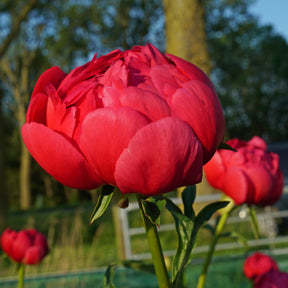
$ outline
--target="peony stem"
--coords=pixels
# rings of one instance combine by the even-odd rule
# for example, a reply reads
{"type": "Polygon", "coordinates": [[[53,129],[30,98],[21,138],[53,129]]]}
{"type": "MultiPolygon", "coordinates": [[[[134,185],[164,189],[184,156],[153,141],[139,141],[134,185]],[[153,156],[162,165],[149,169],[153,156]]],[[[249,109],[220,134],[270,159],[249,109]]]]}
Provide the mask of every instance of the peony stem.
{"type": "Polygon", "coordinates": [[[197,288],[204,288],[206,280],[206,278],[209,266],[211,262],[215,249],[217,243],[219,239],[220,238],[226,223],[227,219],[228,218],[230,214],[236,206],[233,206],[233,207],[226,212],[226,211],[222,214],[217,224],[213,238],[209,248],[208,255],[207,253],[206,258],[199,279],[198,278],[197,288]]]}
{"type": "Polygon", "coordinates": [[[141,214],[145,228],[146,233],[148,241],[150,251],[152,255],[152,259],[154,264],[155,272],[157,277],[159,288],[167,288],[171,287],[168,274],[165,263],[162,249],[157,229],[155,224],[152,223],[147,217],[144,212],[143,207],[141,201],[141,196],[137,195],[137,198],[141,214]]]}
{"type": "Polygon", "coordinates": [[[254,235],[255,239],[259,239],[260,237],[260,231],[258,222],[257,217],[255,210],[252,206],[247,206],[249,207],[249,211],[250,217],[252,228],[254,235]]]}
{"type": "Polygon", "coordinates": [[[20,264],[18,268],[18,288],[23,288],[24,286],[24,278],[25,270],[25,266],[24,264],[20,264]]]}

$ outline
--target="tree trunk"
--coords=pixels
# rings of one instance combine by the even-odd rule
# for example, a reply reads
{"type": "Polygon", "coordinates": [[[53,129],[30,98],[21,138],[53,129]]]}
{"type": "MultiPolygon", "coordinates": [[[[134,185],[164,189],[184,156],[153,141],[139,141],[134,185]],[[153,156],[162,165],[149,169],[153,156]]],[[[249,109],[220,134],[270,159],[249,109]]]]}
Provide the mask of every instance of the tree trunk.
{"type": "Polygon", "coordinates": [[[32,60],[35,54],[23,53],[22,57],[20,60],[20,65],[18,62],[10,63],[8,58],[2,61],[1,66],[3,72],[7,80],[10,85],[12,93],[17,104],[15,116],[18,121],[19,133],[20,137],[20,153],[21,151],[20,160],[19,184],[20,204],[20,208],[26,210],[31,207],[31,189],[30,185],[31,163],[31,157],[22,139],[21,134],[21,128],[26,121],[26,105],[28,101],[29,97],[29,68],[32,60]]]}
{"type": "Polygon", "coordinates": [[[5,168],[5,163],[3,147],[3,131],[2,102],[2,93],[0,90],[0,184],[0,200],[1,198],[0,205],[0,234],[5,225],[7,217],[7,206],[8,208],[7,201],[5,179],[5,174],[4,176],[5,168]]]}
{"type": "MultiPolygon", "coordinates": [[[[32,199],[31,194],[31,181],[30,177],[31,173],[31,157],[23,141],[21,136],[20,136],[21,146],[20,167],[19,187],[20,193],[20,208],[24,210],[31,208],[32,199]]],[[[18,117],[20,129],[25,122],[25,107],[21,106],[23,107],[19,107],[19,119],[18,117]]],[[[19,131],[20,135],[21,135],[21,131],[19,131]]]]}
{"type": "Polygon", "coordinates": [[[20,87],[19,88],[15,87],[15,97],[18,103],[18,114],[19,132],[21,144],[20,173],[20,204],[20,208],[26,210],[31,208],[32,199],[31,194],[31,158],[30,154],[27,149],[21,136],[21,128],[26,121],[26,104],[29,98],[29,68],[32,58],[26,57],[24,52],[23,59],[23,65],[21,66],[20,87]]]}
{"type": "MultiPolygon", "coordinates": [[[[0,191],[0,229],[5,224],[8,207],[7,203],[8,199],[6,195],[5,178],[5,165],[3,149],[3,136],[2,101],[2,93],[0,96],[0,184],[1,182],[0,191]]],[[[10,45],[14,39],[18,36],[22,22],[26,19],[28,14],[32,10],[37,6],[38,0],[29,0],[26,4],[13,19],[11,30],[4,40],[1,42],[0,49],[0,59],[5,55],[10,45]]],[[[26,173],[20,173],[20,179],[27,177],[30,177],[30,155],[21,157],[21,163],[22,161],[26,162],[24,166],[29,166],[29,169],[26,170],[26,173]]],[[[28,196],[25,206],[28,205],[29,207],[31,202],[31,198],[32,197],[28,196]]],[[[29,196],[30,194],[30,181],[28,187],[24,182],[28,182],[23,180],[25,187],[29,189],[29,196]]],[[[24,144],[22,140],[21,149],[21,156],[24,149],[23,146],[24,144]]],[[[26,151],[24,154],[28,152],[25,146],[26,151]]]]}
{"type": "MultiPolygon", "coordinates": [[[[163,0],[164,9],[166,20],[166,52],[182,58],[194,64],[203,70],[208,75],[210,74],[212,66],[208,51],[208,46],[206,38],[205,19],[205,9],[203,0],[163,0]]],[[[211,188],[208,184],[203,173],[203,181],[197,185],[197,190],[198,194],[208,194],[212,192],[211,188]]]]}
{"type": "Polygon", "coordinates": [[[205,9],[203,0],[163,0],[165,16],[166,18],[166,52],[182,58],[198,66],[207,74],[209,74],[211,70],[211,61],[208,52],[208,47],[206,39],[205,20],[205,9]]]}

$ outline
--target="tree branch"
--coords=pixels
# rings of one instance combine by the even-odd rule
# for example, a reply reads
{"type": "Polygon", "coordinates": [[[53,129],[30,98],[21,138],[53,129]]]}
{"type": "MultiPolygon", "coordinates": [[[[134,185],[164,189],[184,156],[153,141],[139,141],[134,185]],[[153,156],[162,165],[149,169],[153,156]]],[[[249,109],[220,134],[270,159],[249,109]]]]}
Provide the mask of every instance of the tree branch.
{"type": "Polygon", "coordinates": [[[38,1],[39,0],[30,0],[22,9],[18,15],[16,19],[14,19],[12,27],[10,32],[6,38],[6,40],[5,38],[0,46],[0,58],[4,55],[10,44],[19,32],[21,25],[21,24],[26,18],[28,14],[36,5],[38,1]]]}

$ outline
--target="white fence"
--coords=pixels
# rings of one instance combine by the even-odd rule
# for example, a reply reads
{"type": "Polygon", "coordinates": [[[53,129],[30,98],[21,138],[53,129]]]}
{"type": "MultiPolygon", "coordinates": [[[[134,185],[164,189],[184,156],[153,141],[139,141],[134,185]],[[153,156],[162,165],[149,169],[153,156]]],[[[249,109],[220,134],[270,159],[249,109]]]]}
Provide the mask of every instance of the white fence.
{"type": "MultiPolygon", "coordinates": [[[[272,207],[265,207],[261,213],[257,213],[257,217],[261,231],[265,236],[265,238],[248,240],[247,243],[249,247],[261,246],[268,245],[271,250],[276,254],[280,253],[283,254],[288,254],[288,236],[282,236],[277,234],[277,220],[284,218],[288,218],[288,207],[284,210],[279,211],[271,208],[272,207]],[[282,248],[274,248],[280,243],[282,248]]],[[[145,230],[144,227],[129,227],[129,213],[138,209],[138,203],[134,203],[130,203],[128,208],[118,210],[123,233],[123,242],[125,259],[137,260],[148,259],[151,257],[150,253],[145,253],[137,254],[133,253],[131,236],[145,234],[145,230]]],[[[244,207],[237,215],[229,217],[227,221],[227,225],[230,223],[239,223],[247,221],[250,221],[244,207]]],[[[201,195],[196,197],[195,203],[203,203],[219,201],[221,197],[221,194],[214,194],[210,195],[201,195]]],[[[227,243],[218,243],[215,250],[225,250],[242,248],[243,244],[234,241],[227,243]]],[[[209,246],[198,244],[193,251],[194,255],[208,251],[209,246]]],[[[166,231],[175,230],[175,223],[169,224],[161,224],[160,233],[166,231]]],[[[167,256],[171,256],[175,254],[175,250],[167,250],[163,252],[167,256]]],[[[182,203],[180,198],[173,198],[172,201],[177,205],[182,203]]],[[[288,196],[288,186],[285,186],[285,191],[284,195],[288,196]]],[[[215,221],[213,218],[211,222],[215,221]]]]}

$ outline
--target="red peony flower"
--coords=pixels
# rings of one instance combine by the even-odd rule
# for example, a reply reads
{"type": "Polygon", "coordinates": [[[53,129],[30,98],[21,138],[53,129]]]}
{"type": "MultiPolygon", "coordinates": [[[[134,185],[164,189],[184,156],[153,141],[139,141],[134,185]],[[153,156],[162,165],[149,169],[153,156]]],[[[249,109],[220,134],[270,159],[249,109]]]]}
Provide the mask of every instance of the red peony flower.
{"type": "Polygon", "coordinates": [[[168,192],[180,186],[196,184],[201,181],[203,164],[211,158],[224,136],[224,118],[221,106],[212,83],[202,71],[192,64],[172,55],[160,53],[154,46],[148,44],[144,46],[137,46],[124,52],[117,50],[99,58],[94,57],[90,62],[73,70],[67,75],[57,67],[53,67],[42,74],[35,86],[27,113],[26,122],[22,128],[22,136],[29,151],[42,168],[63,184],[77,189],[92,189],[104,184],[108,184],[119,187],[123,194],[135,192],[149,196],[168,192]]]}
{"type": "Polygon", "coordinates": [[[283,175],[279,167],[279,158],[277,154],[267,151],[266,143],[259,137],[255,136],[251,140],[247,142],[236,139],[230,140],[226,143],[237,150],[237,152],[226,150],[218,150],[210,161],[203,167],[208,181],[214,187],[222,191],[228,196],[234,200],[235,204],[251,204],[263,206],[274,204],[280,197],[282,193],[284,184],[283,175]]]}
{"type": "Polygon", "coordinates": [[[254,282],[253,288],[288,288],[288,273],[282,272],[276,270],[272,270],[257,278],[254,282]]]}
{"type": "Polygon", "coordinates": [[[49,252],[47,240],[45,236],[41,233],[35,230],[31,229],[26,230],[22,230],[18,232],[7,228],[2,234],[0,239],[0,243],[3,251],[11,258],[16,262],[25,264],[29,265],[36,264],[40,263],[42,260],[49,252]]]}
{"type": "Polygon", "coordinates": [[[246,277],[250,279],[254,279],[270,271],[271,270],[278,270],[278,266],[274,259],[265,254],[259,252],[255,252],[255,253],[245,259],[243,266],[243,271],[246,277]]]}

